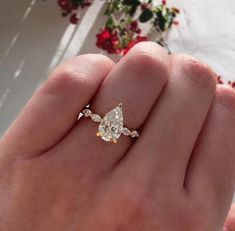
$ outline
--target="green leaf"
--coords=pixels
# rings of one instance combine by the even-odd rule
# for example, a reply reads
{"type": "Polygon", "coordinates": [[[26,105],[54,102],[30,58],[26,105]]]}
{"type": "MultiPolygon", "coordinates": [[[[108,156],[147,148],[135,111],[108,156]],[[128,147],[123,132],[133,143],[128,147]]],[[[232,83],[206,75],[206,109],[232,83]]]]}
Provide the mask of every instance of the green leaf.
{"type": "Polygon", "coordinates": [[[139,5],[140,7],[140,1],[138,0],[123,0],[122,4],[126,6],[126,14],[132,16],[134,15],[138,7],[139,5]]]}
{"type": "Polygon", "coordinates": [[[127,46],[131,40],[129,37],[127,37],[123,36],[122,43],[123,47],[127,47],[127,46]]]}
{"type": "Polygon", "coordinates": [[[106,22],[106,25],[104,25],[108,28],[113,29],[115,25],[113,17],[109,17],[106,22]]]}
{"type": "Polygon", "coordinates": [[[140,22],[144,23],[150,20],[153,16],[153,12],[149,9],[144,9],[140,15],[139,18],[140,22]]]}
{"type": "Polygon", "coordinates": [[[133,5],[137,6],[140,5],[140,1],[138,0],[123,0],[123,4],[126,5],[133,6],[133,5]]]}
{"type": "Polygon", "coordinates": [[[113,14],[117,11],[118,13],[121,9],[122,7],[122,3],[121,5],[120,1],[110,1],[108,4],[104,14],[105,15],[109,16],[113,14]]]}
{"type": "Polygon", "coordinates": [[[134,15],[136,11],[138,6],[136,5],[132,5],[128,13],[131,17],[132,16],[134,15]]]}
{"type": "Polygon", "coordinates": [[[156,20],[159,28],[162,30],[160,31],[165,31],[166,25],[166,18],[163,16],[162,11],[158,11],[156,14],[157,16],[156,20]]]}
{"type": "Polygon", "coordinates": [[[75,5],[80,5],[85,1],[83,0],[71,0],[72,5],[73,5],[77,6],[75,5]]]}

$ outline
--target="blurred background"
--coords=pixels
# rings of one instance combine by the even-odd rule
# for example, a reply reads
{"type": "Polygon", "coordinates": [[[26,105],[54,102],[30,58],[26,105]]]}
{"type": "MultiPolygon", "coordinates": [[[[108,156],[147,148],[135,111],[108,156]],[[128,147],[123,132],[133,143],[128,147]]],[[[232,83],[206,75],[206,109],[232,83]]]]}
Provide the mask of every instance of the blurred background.
{"type": "MultiPolygon", "coordinates": [[[[87,53],[106,53],[96,47],[96,35],[103,24],[105,19],[103,15],[105,7],[105,1],[95,0],[92,5],[86,8],[83,12],[77,25],[71,24],[67,18],[63,18],[56,0],[22,0],[18,1],[12,0],[0,0],[0,115],[0,136],[1,136],[39,85],[46,79],[51,70],[61,62],[78,54],[87,53]]],[[[173,53],[182,52],[193,55],[212,66],[213,69],[226,80],[235,80],[235,1],[227,0],[206,0],[202,1],[192,0],[169,0],[167,4],[175,6],[181,10],[180,14],[177,19],[179,26],[172,27],[165,40],[173,53]]],[[[121,57],[116,55],[109,56],[116,61],[121,57]]]]}

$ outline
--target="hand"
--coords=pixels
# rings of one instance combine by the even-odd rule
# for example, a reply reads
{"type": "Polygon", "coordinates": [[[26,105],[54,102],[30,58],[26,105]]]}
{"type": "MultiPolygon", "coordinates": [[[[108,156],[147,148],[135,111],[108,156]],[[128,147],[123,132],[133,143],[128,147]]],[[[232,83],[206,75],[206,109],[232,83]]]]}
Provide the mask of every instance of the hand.
{"type": "Polygon", "coordinates": [[[168,56],[162,48],[151,42],[138,43],[117,65],[103,55],[82,55],[63,64],[54,71],[44,85],[38,89],[16,120],[1,139],[0,148],[0,199],[0,230],[5,231],[119,231],[221,231],[230,206],[235,184],[235,157],[234,145],[235,123],[235,91],[223,86],[216,86],[216,77],[209,67],[186,55],[176,55],[168,56]],[[96,135],[98,124],[86,118],[77,119],[79,113],[89,102],[96,113],[103,115],[120,102],[123,104],[124,122],[129,128],[141,128],[140,137],[136,140],[122,135],[117,144],[106,142],[96,135]]]}

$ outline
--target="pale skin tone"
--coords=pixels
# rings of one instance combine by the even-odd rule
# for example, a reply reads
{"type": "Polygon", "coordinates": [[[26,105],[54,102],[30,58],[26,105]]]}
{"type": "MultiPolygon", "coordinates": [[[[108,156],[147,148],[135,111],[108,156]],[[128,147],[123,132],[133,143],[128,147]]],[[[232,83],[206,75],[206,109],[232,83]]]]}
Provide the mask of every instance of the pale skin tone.
{"type": "Polygon", "coordinates": [[[234,145],[235,123],[235,91],[227,87],[216,85],[216,74],[207,66],[187,55],[176,55],[168,56],[162,48],[152,42],[144,42],[135,46],[119,63],[115,64],[106,56],[89,54],[74,58],[59,66],[36,92],[12,125],[3,136],[0,141],[0,230],[5,231],[95,231],[208,231],[235,230],[234,209],[229,211],[235,187],[235,152],[234,145]],[[140,128],[141,134],[137,141],[123,135],[116,144],[106,142],[96,135],[98,125],[87,118],[77,119],[79,113],[89,102],[94,111],[102,116],[121,102],[122,103],[125,125],[131,128],[140,128]]]}

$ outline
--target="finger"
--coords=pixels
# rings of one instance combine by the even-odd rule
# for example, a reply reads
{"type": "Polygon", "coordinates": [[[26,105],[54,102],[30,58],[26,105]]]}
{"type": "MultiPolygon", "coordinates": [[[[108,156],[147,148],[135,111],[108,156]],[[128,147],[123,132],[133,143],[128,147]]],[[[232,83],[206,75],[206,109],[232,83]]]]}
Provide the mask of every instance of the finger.
{"type": "Polygon", "coordinates": [[[141,168],[146,170],[142,173],[147,175],[147,179],[151,179],[158,184],[160,179],[165,184],[170,184],[174,187],[176,186],[182,188],[184,180],[187,165],[190,154],[196,141],[213,98],[215,89],[215,76],[209,68],[192,58],[184,55],[175,55],[171,57],[171,64],[170,79],[163,93],[156,103],[143,129],[141,137],[138,141],[132,148],[128,157],[127,166],[132,165],[133,171],[139,173],[141,168]],[[156,181],[156,177],[149,176],[159,176],[156,181]]]}
{"type": "Polygon", "coordinates": [[[19,151],[22,153],[29,153],[35,155],[47,150],[57,143],[74,125],[81,110],[91,99],[106,76],[110,71],[114,64],[107,58],[105,56],[92,54],[79,56],[68,61],[57,68],[51,75],[44,85],[38,89],[31,99],[27,104],[11,127],[6,133],[2,142],[4,147],[11,147],[11,151],[14,153],[19,151]]]}
{"type": "MultiPolygon", "coordinates": [[[[139,43],[118,63],[105,80],[91,104],[93,111],[103,116],[120,103],[122,103],[122,107],[125,125],[130,128],[138,128],[142,125],[149,113],[156,99],[159,95],[163,87],[167,80],[168,70],[168,56],[162,48],[154,43],[150,42],[139,43]]],[[[116,144],[102,140],[100,137],[96,137],[98,126],[97,124],[88,119],[80,120],[77,126],[71,133],[67,140],[64,140],[64,148],[71,147],[73,152],[76,153],[80,146],[87,147],[86,154],[75,155],[75,158],[79,158],[83,156],[86,163],[88,158],[90,164],[94,163],[96,168],[101,167],[99,166],[106,168],[114,165],[125,153],[132,143],[132,139],[129,137],[121,136],[116,144]],[[79,142],[77,139],[79,136],[79,142]]],[[[79,159],[81,164],[81,159],[79,159]]]]}
{"type": "Polygon", "coordinates": [[[235,203],[233,203],[231,207],[225,223],[223,231],[235,231],[235,203]]]}
{"type": "Polygon", "coordinates": [[[195,195],[202,200],[204,199],[208,204],[209,197],[213,207],[213,211],[220,211],[220,215],[217,219],[225,219],[226,212],[230,206],[235,186],[235,152],[234,145],[235,123],[235,91],[226,87],[220,85],[217,89],[216,97],[198,141],[189,164],[186,182],[186,189],[193,195],[195,195]]]}

